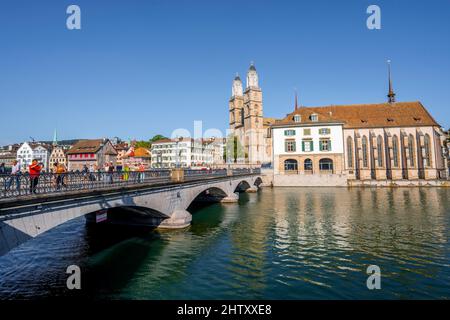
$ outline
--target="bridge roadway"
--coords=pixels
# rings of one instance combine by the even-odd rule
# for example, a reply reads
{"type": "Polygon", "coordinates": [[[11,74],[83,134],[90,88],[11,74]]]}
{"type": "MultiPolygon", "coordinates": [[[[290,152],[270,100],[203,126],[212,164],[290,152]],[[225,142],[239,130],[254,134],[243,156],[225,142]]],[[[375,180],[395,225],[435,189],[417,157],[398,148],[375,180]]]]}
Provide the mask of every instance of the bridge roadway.
{"type": "Polygon", "coordinates": [[[205,201],[237,202],[241,191],[256,192],[262,181],[259,171],[253,170],[248,171],[205,174],[181,174],[181,177],[172,174],[167,178],[158,178],[136,182],[116,185],[112,184],[93,189],[87,188],[79,190],[71,189],[61,192],[19,195],[0,198],[0,255],[3,255],[21,244],[61,224],[78,217],[86,215],[88,220],[100,223],[121,223],[133,225],[143,225],[164,228],[184,228],[190,225],[192,218],[187,209],[194,200],[205,201]]]}

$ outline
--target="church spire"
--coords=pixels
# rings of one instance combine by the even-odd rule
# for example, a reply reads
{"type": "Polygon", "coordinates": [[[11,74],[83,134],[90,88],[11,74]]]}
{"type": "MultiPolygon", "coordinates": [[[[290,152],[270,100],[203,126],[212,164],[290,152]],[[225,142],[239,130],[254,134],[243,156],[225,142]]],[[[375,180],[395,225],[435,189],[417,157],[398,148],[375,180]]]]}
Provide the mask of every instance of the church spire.
{"type": "Polygon", "coordinates": [[[388,68],[388,75],[389,87],[389,91],[387,96],[388,98],[388,102],[391,103],[395,103],[395,95],[396,95],[393,89],[391,77],[391,60],[387,60],[388,68]]]}
{"type": "Polygon", "coordinates": [[[298,108],[298,96],[297,89],[294,89],[295,93],[295,110],[299,109],[298,108]]]}
{"type": "Polygon", "coordinates": [[[53,141],[53,146],[57,146],[58,144],[57,135],[57,131],[55,128],[54,132],[53,141]]]}

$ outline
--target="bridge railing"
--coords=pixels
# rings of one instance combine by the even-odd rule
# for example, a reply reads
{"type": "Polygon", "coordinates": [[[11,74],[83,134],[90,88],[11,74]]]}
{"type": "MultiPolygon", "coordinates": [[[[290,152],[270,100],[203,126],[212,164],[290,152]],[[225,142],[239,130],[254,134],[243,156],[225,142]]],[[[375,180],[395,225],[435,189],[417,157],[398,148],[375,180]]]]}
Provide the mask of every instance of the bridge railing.
{"type": "Polygon", "coordinates": [[[233,168],[232,171],[233,175],[246,174],[259,174],[261,173],[261,169],[259,168],[233,168]]]}
{"type": "Polygon", "coordinates": [[[170,181],[170,170],[152,170],[142,172],[134,171],[126,172],[122,171],[118,171],[110,173],[106,172],[89,172],[85,173],[79,172],[72,172],[56,174],[57,173],[41,173],[36,180],[28,174],[14,175],[0,175],[0,198],[7,198],[35,194],[45,194],[62,193],[71,191],[94,190],[138,184],[147,184],[170,181]]]}
{"type": "Polygon", "coordinates": [[[184,172],[184,180],[191,180],[203,177],[214,177],[227,176],[227,170],[225,169],[217,169],[201,170],[189,169],[185,169],[184,172]]]}
{"type": "MultiPolygon", "coordinates": [[[[42,173],[35,179],[28,174],[11,175],[7,174],[0,175],[0,199],[18,197],[35,194],[52,194],[81,191],[86,190],[99,190],[124,186],[143,184],[148,185],[174,181],[171,169],[154,169],[146,171],[116,171],[111,173],[105,172],[71,172],[56,174],[58,173],[42,173]]],[[[198,170],[188,169],[184,169],[182,180],[177,182],[198,180],[206,178],[225,177],[230,173],[224,168],[220,169],[198,170]]],[[[241,168],[232,170],[232,175],[236,175],[260,173],[260,168],[241,168]]]]}

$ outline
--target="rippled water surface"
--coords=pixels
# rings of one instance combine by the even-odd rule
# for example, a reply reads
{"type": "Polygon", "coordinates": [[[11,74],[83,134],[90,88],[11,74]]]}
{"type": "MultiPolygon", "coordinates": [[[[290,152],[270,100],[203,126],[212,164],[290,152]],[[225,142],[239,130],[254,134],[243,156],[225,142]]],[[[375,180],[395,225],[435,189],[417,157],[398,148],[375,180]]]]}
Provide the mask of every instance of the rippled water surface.
{"type": "Polygon", "coordinates": [[[102,228],[86,226],[84,218],[76,219],[58,227],[26,243],[0,258],[0,298],[29,298],[59,295],[81,295],[95,298],[168,299],[367,299],[450,298],[450,252],[449,235],[450,213],[450,189],[429,188],[369,189],[325,188],[266,188],[255,194],[241,194],[239,204],[217,204],[193,209],[193,223],[189,229],[167,232],[118,228],[102,228]],[[72,264],[78,264],[82,270],[82,290],[75,292],[66,289],[66,267],[72,264]],[[381,268],[381,290],[368,290],[366,286],[366,268],[373,263],[381,268]]]}

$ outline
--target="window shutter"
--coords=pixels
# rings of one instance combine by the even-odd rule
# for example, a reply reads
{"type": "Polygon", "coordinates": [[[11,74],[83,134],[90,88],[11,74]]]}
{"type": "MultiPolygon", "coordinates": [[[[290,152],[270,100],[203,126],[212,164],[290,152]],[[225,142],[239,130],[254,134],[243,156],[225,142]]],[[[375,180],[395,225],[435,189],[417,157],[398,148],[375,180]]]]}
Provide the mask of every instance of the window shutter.
{"type": "Polygon", "coordinates": [[[305,141],[302,141],[302,150],[304,153],[305,149],[305,141]]]}
{"type": "Polygon", "coordinates": [[[310,151],[314,151],[313,145],[313,141],[308,142],[310,143],[310,151]]]}
{"type": "Polygon", "coordinates": [[[330,139],[328,142],[329,151],[331,151],[332,150],[331,141],[330,139]]]}
{"type": "Polygon", "coordinates": [[[322,141],[319,141],[319,150],[322,151],[323,151],[323,148],[322,141]]]}
{"type": "Polygon", "coordinates": [[[288,147],[287,146],[288,144],[286,140],[285,143],[285,152],[288,152],[288,147]]]}

